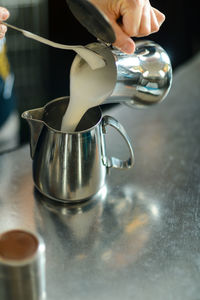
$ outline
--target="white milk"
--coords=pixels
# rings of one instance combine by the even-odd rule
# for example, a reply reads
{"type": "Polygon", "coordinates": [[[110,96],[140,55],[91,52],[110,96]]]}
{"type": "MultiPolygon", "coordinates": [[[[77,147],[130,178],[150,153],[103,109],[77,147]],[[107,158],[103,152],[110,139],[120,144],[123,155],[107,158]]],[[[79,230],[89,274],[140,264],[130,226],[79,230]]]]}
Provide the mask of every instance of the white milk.
{"type": "Polygon", "coordinates": [[[92,60],[88,58],[91,55],[90,52],[85,53],[84,60],[77,54],[72,64],[70,74],[70,99],[68,107],[63,117],[61,128],[61,131],[68,132],[74,132],[78,124],[82,117],[89,108],[96,106],[102,103],[112,92],[114,88],[116,81],[116,70],[115,61],[113,56],[111,52],[106,46],[99,44],[92,44],[91,47],[95,47],[94,50],[100,51],[100,55],[102,55],[107,63],[99,69],[99,56],[97,61],[93,60],[93,65],[98,67],[98,69],[92,69],[86,61],[87,59],[92,60]]]}
{"type": "Polygon", "coordinates": [[[80,57],[81,57],[88,63],[90,67],[94,70],[105,67],[106,64],[105,63],[104,59],[99,55],[94,52],[90,51],[89,52],[87,48],[76,48],[76,50],[75,50],[80,57]]]}

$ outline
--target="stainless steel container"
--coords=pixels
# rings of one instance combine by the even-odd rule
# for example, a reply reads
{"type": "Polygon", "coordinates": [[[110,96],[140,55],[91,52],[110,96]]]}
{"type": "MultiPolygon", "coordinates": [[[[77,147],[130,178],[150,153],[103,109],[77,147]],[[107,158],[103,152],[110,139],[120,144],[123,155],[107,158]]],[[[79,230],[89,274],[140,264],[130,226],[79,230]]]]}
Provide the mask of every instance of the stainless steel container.
{"type": "MultiPolygon", "coordinates": [[[[172,68],[169,56],[161,46],[149,40],[141,40],[136,42],[136,48],[134,53],[130,55],[124,53],[116,49],[110,48],[116,60],[116,66],[117,78],[115,87],[110,97],[109,96],[103,103],[122,103],[130,106],[131,107],[142,107],[161,102],[167,95],[171,87],[172,81],[172,68]]],[[[115,33],[109,20],[103,13],[88,0],[66,0],[67,4],[78,21],[94,36],[101,42],[108,46],[115,42],[116,37],[115,33]]],[[[97,45],[95,50],[98,50],[97,45]]]]}
{"type": "Polygon", "coordinates": [[[87,111],[81,120],[75,132],[66,133],[61,131],[61,124],[63,115],[66,111],[69,99],[66,96],[49,102],[45,107],[27,111],[21,115],[28,121],[31,131],[31,154],[33,161],[33,177],[35,185],[40,192],[46,196],[55,200],[63,202],[71,202],[84,200],[95,194],[104,186],[106,179],[107,171],[111,168],[127,169],[132,167],[134,163],[134,153],[128,136],[122,125],[115,119],[110,116],[103,116],[100,107],[95,107],[87,111]],[[129,157],[124,161],[115,157],[108,157],[106,150],[106,143],[105,138],[107,126],[111,126],[116,129],[125,141],[129,151],[129,157]]]}
{"type": "Polygon", "coordinates": [[[18,229],[14,229],[0,234],[0,300],[42,300],[46,299],[45,286],[45,246],[42,238],[30,232],[18,229]]]}
{"type": "Polygon", "coordinates": [[[112,50],[113,54],[116,60],[117,76],[116,84],[111,96],[106,99],[105,103],[118,103],[125,104],[131,107],[144,107],[159,103],[164,100],[170,90],[172,82],[172,66],[168,55],[164,49],[159,45],[152,41],[147,40],[145,41],[136,41],[136,49],[134,53],[130,55],[128,55],[118,50],[112,50]]]}

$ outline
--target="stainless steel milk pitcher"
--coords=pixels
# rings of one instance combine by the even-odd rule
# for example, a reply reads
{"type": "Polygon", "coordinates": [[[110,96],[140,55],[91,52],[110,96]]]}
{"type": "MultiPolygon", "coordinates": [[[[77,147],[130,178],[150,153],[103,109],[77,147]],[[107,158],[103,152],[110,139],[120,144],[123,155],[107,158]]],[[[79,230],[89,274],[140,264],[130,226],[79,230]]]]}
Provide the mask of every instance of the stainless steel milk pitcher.
{"type": "Polygon", "coordinates": [[[113,54],[116,59],[117,75],[117,79],[115,87],[110,97],[106,99],[105,103],[123,103],[131,107],[143,107],[162,102],[166,97],[170,90],[172,82],[172,66],[168,55],[164,49],[159,45],[152,41],[146,40],[136,42],[136,49],[134,53],[130,55],[125,54],[117,49],[113,50],[113,54]]]}
{"type": "Polygon", "coordinates": [[[120,50],[108,48],[105,44],[99,43],[92,43],[87,45],[88,48],[94,51],[104,58],[107,65],[110,64],[110,69],[107,70],[110,72],[110,86],[115,82],[113,89],[108,97],[104,100],[103,104],[118,103],[125,104],[133,108],[146,107],[162,102],[168,94],[170,90],[172,82],[172,66],[168,55],[164,49],[153,41],[144,40],[136,42],[136,49],[133,54],[129,55],[120,51],[120,50]],[[108,53],[113,56],[112,62],[108,54],[108,53]]]}
{"type": "MultiPolygon", "coordinates": [[[[139,40],[135,43],[136,47],[134,54],[128,55],[116,49],[109,48],[115,58],[117,80],[115,87],[111,95],[106,99],[104,103],[122,103],[132,107],[143,107],[158,103],[165,99],[171,87],[172,81],[172,68],[170,59],[167,53],[161,46],[154,42],[149,40],[139,40]]],[[[99,51],[98,50],[98,46],[90,44],[90,47],[95,47],[95,51],[101,55],[101,43],[102,43],[108,46],[114,43],[116,39],[116,36],[110,21],[90,0],[66,0],[67,4],[75,18],[99,41],[99,51]]]]}
{"type": "Polygon", "coordinates": [[[91,108],[83,117],[78,126],[76,132],[66,133],[60,131],[62,118],[68,105],[69,99],[67,96],[54,100],[48,103],[42,108],[30,110],[23,113],[22,117],[28,121],[31,131],[31,154],[33,161],[33,179],[36,187],[41,193],[50,198],[58,201],[65,202],[81,201],[88,198],[98,192],[104,186],[108,168],[129,168],[133,166],[134,162],[134,156],[130,141],[122,125],[116,120],[109,116],[102,116],[100,107],[91,108]],[[114,157],[108,158],[106,154],[105,138],[106,128],[109,125],[113,127],[123,136],[129,149],[130,157],[124,161],[114,157]]]}

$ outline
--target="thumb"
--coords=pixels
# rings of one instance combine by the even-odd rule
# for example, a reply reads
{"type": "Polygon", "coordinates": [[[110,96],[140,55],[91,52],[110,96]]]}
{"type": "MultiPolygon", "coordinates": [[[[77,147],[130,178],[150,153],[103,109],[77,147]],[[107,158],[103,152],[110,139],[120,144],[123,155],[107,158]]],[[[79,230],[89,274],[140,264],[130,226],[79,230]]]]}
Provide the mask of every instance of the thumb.
{"type": "Polygon", "coordinates": [[[122,51],[128,54],[130,54],[134,52],[135,48],[135,44],[133,40],[127,35],[117,23],[116,21],[112,21],[111,24],[115,33],[116,37],[116,39],[112,46],[114,46],[118,48],[122,51]]]}

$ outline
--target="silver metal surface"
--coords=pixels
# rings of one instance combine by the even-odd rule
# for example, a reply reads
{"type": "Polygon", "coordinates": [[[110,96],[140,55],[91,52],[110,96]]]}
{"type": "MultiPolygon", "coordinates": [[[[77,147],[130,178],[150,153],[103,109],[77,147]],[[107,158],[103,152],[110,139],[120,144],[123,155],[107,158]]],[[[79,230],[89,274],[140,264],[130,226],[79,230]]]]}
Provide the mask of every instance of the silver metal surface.
{"type": "Polygon", "coordinates": [[[0,296],[1,300],[46,300],[45,269],[45,246],[41,237],[30,232],[18,229],[4,232],[0,232],[0,296]]]}
{"type": "Polygon", "coordinates": [[[116,58],[117,74],[117,79],[115,87],[110,97],[106,99],[105,103],[124,103],[132,107],[142,107],[151,105],[163,101],[167,95],[171,87],[172,81],[172,69],[170,59],[165,50],[159,45],[151,41],[136,41],[136,50],[133,55],[128,55],[118,50],[113,50],[113,54],[116,58]]]}
{"type": "MultiPolygon", "coordinates": [[[[200,190],[199,186],[200,178],[200,120],[199,116],[200,106],[200,56],[175,73],[173,87],[164,103],[145,110],[131,110],[121,105],[109,110],[109,114],[113,116],[123,124],[134,143],[136,162],[135,167],[124,172],[112,169],[105,188],[93,199],[80,205],[56,205],[35,192],[32,176],[32,163],[29,152],[29,145],[17,151],[0,156],[0,232],[13,228],[23,228],[40,233],[46,243],[47,277],[47,299],[94,300],[156,300],[198,300],[200,293],[200,233],[200,190]]],[[[125,154],[119,139],[111,135],[109,140],[113,149],[123,158],[125,154]]]]}
{"type": "Polygon", "coordinates": [[[54,100],[45,105],[45,107],[27,111],[22,114],[22,117],[26,119],[30,125],[31,133],[30,141],[31,147],[31,156],[33,160],[33,177],[36,187],[45,195],[53,199],[64,202],[85,200],[98,192],[104,185],[108,168],[117,168],[124,169],[132,167],[134,163],[134,156],[130,141],[122,125],[110,116],[102,116],[100,107],[93,108],[88,111],[81,120],[75,132],[67,133],[60,131],[62,118],[67,108],[69,101],[69,97],[64,97],[54,100]],[[129,158],[124,161],[115,157],[107,158],[105,139],[106,128],[109,124],[119,132],[126,142],[129,150],[129,158]]]}

